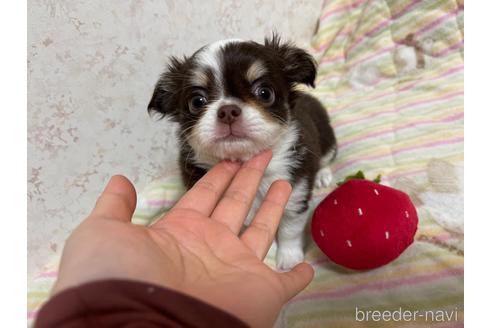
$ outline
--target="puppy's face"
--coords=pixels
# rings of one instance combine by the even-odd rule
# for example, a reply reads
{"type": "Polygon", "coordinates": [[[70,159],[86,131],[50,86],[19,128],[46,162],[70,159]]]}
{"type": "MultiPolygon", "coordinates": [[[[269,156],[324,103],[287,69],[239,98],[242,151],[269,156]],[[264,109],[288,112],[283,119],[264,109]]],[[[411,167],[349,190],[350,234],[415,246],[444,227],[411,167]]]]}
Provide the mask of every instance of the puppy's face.
{"type": "Polygon", "coordinates": [[[157,84],[148,109],[169,117],[181,125],[181,140],[191,146],[196,156],[213,162],[221,159],[246,160],[255,154],[274,145],[288,126],[291,107],[295,93],[293,89],[296,84],[302,83],[314,86],[316,70],[313,58],[305,52],[288,44],[281,44],[278,37],[274,36],[269,40],[265,40],[265,45],[237,40],[220,41],[204,47],[188,58],[180,60],[173,57],[167,71],[163,73],[157,84]]]}

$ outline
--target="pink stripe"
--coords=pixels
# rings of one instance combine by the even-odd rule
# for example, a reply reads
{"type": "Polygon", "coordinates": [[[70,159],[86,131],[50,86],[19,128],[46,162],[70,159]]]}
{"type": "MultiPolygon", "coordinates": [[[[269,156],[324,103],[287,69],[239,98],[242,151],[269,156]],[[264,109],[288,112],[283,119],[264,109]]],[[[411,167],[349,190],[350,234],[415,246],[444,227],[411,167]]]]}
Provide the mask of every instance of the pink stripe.
{"type": "Polygon", "coordinates": [[[422,28],[415,33],[413,34],[416,36],[418,36],[435,27],[444,21],[448,20],[450,18],[454,18],[459,9],[456,9],[456,10],[441,16],[433,21],[432,21],[427,25],[422,28]]]}
{"type": "Polygon", "coordinates": [[[319,85],[322,83],[320,82],[325,82],[330,81],[334,79],[339,79],[341,78],[343,74],[335,74],[333,75],[324,77],[324,78],[316,82],[317,85],[319,85]]]}
{"type": "Polygon", "coordinates": [[[36,278],[40,278],[53,277],[57,277],[58,273],[58,271],[47,271],[49,272],[44,272],[39,274],[39,275],[36,276],[36,278]]]}
{"type": "Polygon", "coordinates": [[[345,60],[345,56],[343,55],[338,55],[340,56],[331,57],[327,57],[322,60],[321,63],[335,62],[341,60],[345,60]]]}
{"type": "Polygon", "coordinates": [[[414,177],[420,174],[427,172],[427,169],[420,169],[418,170],[409,171],[403,172],[399,172],[394,174],[390,174],[384,177],[383,180],[386,181],[390,181],[395,180],[402,177],[414,176],[414,177]]]}
{"type": "Polygon", "coordinates": [[[402,16],[415,6],[417,4],[423,0],[414,0],[401,10],[401,11],[394,15],[392,15],[392,19],[396,19],[401,17],[402,16]]]}
{"type": "Polygon", "coordinates": [[[38,311],[36,310],[34,311],[28,311],[27,314],[27,319],[30,320],[35,319],[37,315],[38,311]]]}
{"type": "Polygon", "coordinates": [[[352,33],[352,31],[348,31],[342,30],[336,35],[339,36],[347,37],[350,36],[352,33]]]}
{"type": "Polygon", "coordinates": [[[341,163],[335,163],[334,170],[340,170],[345,168],[354,164],[358,164],[362,163],[366,161],[371,161],[382,158],[387,157],[391,157],[401,153],[411,151],[434,147],[448,144],[452,144],[459,143],[463,141],[463,137],[456,138],[438,141],[425,144],[416,145],[402,148],[385,154],[371,156],[361,157],[341,163]]]}
{"type": "Polygon", "coordinates": [[[465,91],[461,90],[460,91],[448,94],[445,96],[444,97],[430,100],[426,100],[416,101],[412,103],[407,104],[400,107],[396,110],[398,112],[409,107],[411,107],[419,105],[426,103],[434,102],[438,101],[445,100],[452,98],[459,95],[463,95],[465,91]]]}
{"type": "Polygon", "coordinates": [[[443,234],[432,237],[439,241],[446,241],[451,240],[456,238],[456,237],[450,234],[446,233],[447,234],[443,234]]]}
{"type": "Polygon", "coordinates": [[[361,140],[365,139],[369,139],[378,136],[384,135],[393,132],[400,131],[405,129],[423,125],[440,123],[444,123],[451,122],[463,118],[464,114],[462,113],[459,113],[452,115],[440,120],[425,120],[413,122],[394,128],[391,128],[384,130],[367,134],[366,135],[362,135],[356,138],[339,144],[339,150],[361,140]]]}
{"type": "Polygon", "coordinates": [[[376,112],[366,116],[346,121],[341,121],[341,122],[334,120],[332,124],[335,128],[339,128],[343,126],[363,121],[386,114],[395,113],[396,111],[392,109],[393,110],[382,111],[376,112]]]}
{"type": "Polygon", "coordinates": [[[394,51],[395,45],[392,45],[385,48],[381,49],[377,52],[371,55],[353,62],[348,68],[350,69],[357,65],[359,65],[372,59],[376,57],[378,57],[388,52],[394,51]]]}
{"type": "MultiPolygon", "coordinates": [[[[347,67],[351,68],[355,66],[368,61],[376,57],[381,56],[381,55],[394,50],[395,46],[396,45],[392,45],[387,47],[386,47],[368,56],[355,61],[349,66],[347,67]]],[[[322,59],[320,63],[323,64],[328,64],[333,63],[341,59],[341,58],[346,59],[344,55],[343,55],[335,57],[322,59]]]]}
{"type": "Polygon", "coordinates": [[[462,48],[464,45],[464,40],[460,40],[460,41],[445,49],[444,49],[436,54],[437,58],[438,57],[444,56],[448,54],[452,51],[456,49],[462,48]]]}
{"type": "Polygon", "coordinates": [[[422,1],[420,0],[413,0],[413,1],[396,14],[391,16],[390,18],[384,20],[368,32],[363,35],[354,41],[350,47],[349,48],[348,52],[352,51],[355,48],[360,45],[361,42],[364,38],[369,37],[378,32],[390,24],[393,20],[397,19],[402,16],[413,7],[418,3],[422,1]]]}
{"type": "Polygon", "coordinates": [[[391,110],[377,112],[366,116],[350,120],[340,122],[334,121],[333,124],[334,127],[339,128],[343,126],[357,122],[359,122],[382,115],[382,114],[397,113],[404,109],[426,103],[430,104],[432,103],[450,99],[456,96],[463,95],[464,93],[462,90],[460,91],[448,94],[440,98],[430,99],[418,101],[412,103],[406,104],[391,110]]]}
{"type": "MultiPolygon", "coordinates": [[[[320,45],[317,47],[311,47],[313,48],[315,53],[318,53],[324,51],[330,46],[332,42],[329,42],[337,39],[336,38],[340,36],[344,36],[346,37],[351,35],[353,33],[350,31],[344,31],[345,26],[340,29],[337,32],[334,37],[329,40],[325,43],[320,45]]],[[[324,20],[329,16],[331,16],[336,13],[347,9],[355,9],[361,5],[361,4],[369,2],[366,0],[361,0],[361,1],[348,5],[340,7],[326,13],[320,20],[320,22],[324,20]]],[[[369,0],[370,3],[371,0],[369,0]]]]}
{"type": "Polygon", "coordinates": [[[416,85],[429,81],[435,81],[439,79],[447,76],[459,71],[462,71],[464,68],[463,64],[452,68],[438,76],[430,79],[419,80],[400,89],[397,91],[404,91],[411,88],[416,85]]]}
{"type": "Polygon", "coordinates": [[[322,21],[336,13],[349,9],[355,9],[362,4],[368,1],[366,0],[359,0],[359,1],[354,3],[336,8],[332,10],[327,11],[321,18],[320,20],[322,21]]]}
{"type": "Polygon", "coordinates": [[[322,84],[320,83],[334,78],[335,77],[341,78],[342,77],[346,74],[343,73],[339,73],[335,74],[326,74],[321,78],[316,81],[316,84],[322,84]]]}
{"type": "Polygon", "coordinates": [[[337,289],[326,292],[308,294],[306,295],[301,295],[295,298],[292,302],[299,302],[320,299],[328,299],[345,297],[362,291],[377,291],[386,290],[392,288],[397,288],[403,286],[408,286],[427,283],[444,278],[457,277],[463,276],[464,272],[463,267],[458,268],[453,268],[430,274],[421,275],[409,278],[398,279],[391,281],[381,281],[337,289]]]}
{"type": "Polygon", "coordinates": [[[339,28],[333,38],[329,39],[326,43],[319,45],[321,46],[316,47],[312,47],[313,50],[314,48],[314,52],[320,52],[325,50],[339,37],[345,37],[351,34],[351,33],[347,31],[343,31],[344,26],[340,30],[339,28]]]}
{"type": "MultiPolygon", "coordinates": [[[[463,65],[458,65],[460,66],[450,68],[449,70],[444,72],[440,75],[436,77],[428,79],[421,79],[414,82],[410,82],[399,89],[395,91],[384,92],[369,98],[366,100],[370,101],[374,100],[391,95],[397,94],[398,92],[405,91],[417,85],[431,81],[435,81],[459,71],[462,71],[464,67],[463,65]]],[[[351,104],[347,104],[336,109],[330,109],[329,113],[332,114],[337,113],[353,105],[351,104]]]]}
{"type": "Polygon", "coordinates": [[[351,35],[353,33],[349,31],[344,31],[345,26],[340,29],[337,32],[334,37],[326,41],[326,43],[323,43],[316,47],[311,47],[313,53],[319,53],[326,50],[338,37],[347,37],[351,35]]]}
{"type": "Polygon", "coordinates": [[[317,81],[316,82],[317,85],[322,85],[323,83],[333,79],[338,78],[338,79],[342,78],[344,74],[329,74],[331,75],[326,74],[325,76],[317,81]]]}

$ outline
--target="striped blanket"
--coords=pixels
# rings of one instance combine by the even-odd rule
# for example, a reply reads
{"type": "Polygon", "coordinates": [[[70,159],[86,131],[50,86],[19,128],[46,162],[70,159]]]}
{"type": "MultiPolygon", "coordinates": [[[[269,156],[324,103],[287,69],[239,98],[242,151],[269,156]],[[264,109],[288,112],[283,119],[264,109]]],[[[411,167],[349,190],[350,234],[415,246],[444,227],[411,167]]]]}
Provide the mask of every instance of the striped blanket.
{"type": "MultiPolygon", "coordinates": [[[[310,44],[310,51],[319,63],[317,87],[313,92],[328,108],[339,142],[339,154],[332,166],[335,182],[358,170],[363,170],[370,178],[382,173],[383,183],[399,187],[410,193],[419,209],[420,221],[415,242],[396,261],[378,269],[362,272],[349,271],[335,265],[328,260],[312,241],[307,243],[306,258],[315,268],[315,279],[307,288],[285,306],[277,322],[277,327],[463,327],[463,224],[447,225],[438,212],[426,210],[426,198],[421,196],[437,185],[433,184],[436,173],[431,162],[440,161],[446,169],[438,172],[437,177],[450,175],[453,167],[460,166],[463,160],[463,5],[463,0],[420,1],[416,0],[326,0],[321,13],[318,30],[310,44]],[[368,311],[392,311],[390,320],[367,318],[368,311]],[[411,317],[403,317],[404,311],[411,312],[411,317]]],[[[134,223],[147,224],[171,207],[183,190],[178,176],[171,176],[152,184],[139,194],[138,208],[134,216],[134,223]]],[[[28,304],[28,317],[31,322],[39,307],[47,297],[56,276],[56,259],[52,270],[42,273],[29,285],[28,304]]],[[[323,190],[316,190],[312,204],[313,208],[334,186],[323,190]]],[[[440,193],[440,203],[455,199],[448,191],[440,193]]],[[[274,245],[267,256],[266,262],[274,267],[274,245]]],[[[446,217],[460,223],[457,212],[452,210],[446,217]]]]}

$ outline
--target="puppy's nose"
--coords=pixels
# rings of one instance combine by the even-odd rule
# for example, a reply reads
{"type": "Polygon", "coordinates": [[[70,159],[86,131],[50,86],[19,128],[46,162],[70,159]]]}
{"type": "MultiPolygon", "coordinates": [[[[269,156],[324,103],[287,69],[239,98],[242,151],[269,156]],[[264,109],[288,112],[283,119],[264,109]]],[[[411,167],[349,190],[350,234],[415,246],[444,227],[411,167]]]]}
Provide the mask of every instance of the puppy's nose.
{"type": "Polygon", "coordinates": [[[220,107],[217,113],[217,116],[220,122],[227,124],[230,124],[234,122],[241,114],[241,108],[235,105],[226,105],[221,107],[220,107]]]}

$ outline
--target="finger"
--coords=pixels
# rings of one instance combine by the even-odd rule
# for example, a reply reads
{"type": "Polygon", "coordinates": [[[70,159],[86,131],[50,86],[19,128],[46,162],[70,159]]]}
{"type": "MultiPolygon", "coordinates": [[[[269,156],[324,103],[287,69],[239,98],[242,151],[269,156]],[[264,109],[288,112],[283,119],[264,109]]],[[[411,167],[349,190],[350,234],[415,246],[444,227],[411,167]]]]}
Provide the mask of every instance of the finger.
{"type": "Polygon", "coordinates": [[[174,207],[174,209],[192,209],[199,212],[204,215],[209,216],[212,212],[223,193],[240,167],[239,163],[227,161],[222,161],[216,165],[199,180],[177,203],[174,207]]]}
{"type": "Polygon", "coordinates": [[[284,180],[278,180],[272,184],[265,198],[248,229],[242,234],[241,239],[255,254],[260,260],[263,260],[269,249],[272,243],[285,207],[288,201],[292,188],[290,184],[284,180]]]}
{"type": "Polygon", "coordinates": [[[311,265],[305,262],[303,262],[295,266],[291,271],[287,272],[279,273],[281,282],[284,286],[285,294],[286,301],[290,299],[307,287],[312,280],[314,276],[314,271],[311,265]]]}
{"type": "Polygon", "coordinates": [[[102,218],[118,220],[126,222],[130,222],[132,216],[136,206],[136,192],[132,183],[125,177],[121,175],[116,175],[111,178],[106,187],[98,199],[94,208],[90,216],[92,218],[102,218]]]}
{"type": "Polygon", "coordinates": [[[265,151],[254,157],[242,165],[230,185],[225,192],[222,198],[212,213],[211,218],[224,224],[231,229],[234,233],[238,233],[243,222],[250,209],[260,183],[266,168],[272,156],[272,151],[265,151]]]}

